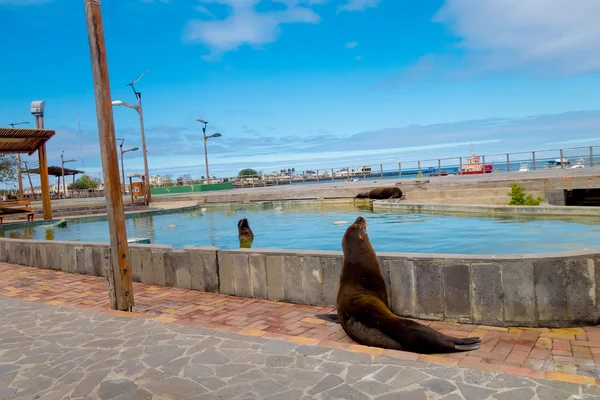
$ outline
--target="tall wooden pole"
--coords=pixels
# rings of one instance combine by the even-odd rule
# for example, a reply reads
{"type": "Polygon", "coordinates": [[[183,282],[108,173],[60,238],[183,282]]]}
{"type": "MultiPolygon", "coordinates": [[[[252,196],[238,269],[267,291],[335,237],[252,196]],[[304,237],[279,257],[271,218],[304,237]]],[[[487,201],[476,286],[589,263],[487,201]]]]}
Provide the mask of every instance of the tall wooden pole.
{"type": "Polygon", "coordinates": [[[109,293],[112,309],[124,311],[131,311],[134,304],[134,300],[123,201],[120,185],[118,158],[116,144],[107,59],[104,37],[100,0],[84,0],[88,32],[97,113],[98,129],[103,169],[111,248],[110,259],[106,260],[106,270],[109,287],[109,293]]]}
{"type": "MultiPolygon", "coordinates": [[[[49,181],[46,148],[46,144],[42,144],[38,149],[39,168],[42,197],[44,220],[52,220],[52,207],[50,195],[49,181]]],[[[36,127],[39,129],[44,129],[44,119],[43,115],[35,115],[36,127]]]]}

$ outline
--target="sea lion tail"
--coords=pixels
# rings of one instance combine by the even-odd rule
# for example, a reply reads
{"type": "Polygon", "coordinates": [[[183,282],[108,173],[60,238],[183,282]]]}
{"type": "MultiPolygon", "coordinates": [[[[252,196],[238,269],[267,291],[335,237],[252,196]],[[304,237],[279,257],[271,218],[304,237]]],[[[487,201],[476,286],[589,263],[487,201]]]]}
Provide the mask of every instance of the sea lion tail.
{"type": "Polygon", "coordinates": [[[338,314],[333,313],[331,314],[316,314],[315,317],[330,322],[336,323],[340,323],[338,314]]]}
{"type": "Polygon", "coordinates": [[[361,192],[363,193],[359,193],[355,198],[369,198],[369,196],[368,192],[361,192]]]}

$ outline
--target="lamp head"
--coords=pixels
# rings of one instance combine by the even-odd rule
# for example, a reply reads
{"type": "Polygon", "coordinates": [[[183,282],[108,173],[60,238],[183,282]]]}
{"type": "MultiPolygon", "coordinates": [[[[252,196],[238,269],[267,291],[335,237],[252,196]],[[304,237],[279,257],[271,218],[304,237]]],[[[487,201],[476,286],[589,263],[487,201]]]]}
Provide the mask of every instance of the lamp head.
{"type": "Polygon", "coordinates": [[[216,134],[211,135],[211,137],[220,137],[223,135],[219,133],[214,133],[216,134]]]}
{"type": "Polygon", "coordinates": [[[207,123],[208,125],[208,122],[204,120],[201,119],[197,119],[196,121],[206,125],[207,123]]]}
{"type": "Polygon", "coordinates": [[[112,105],[115,106],[122,106],[123,104],[123,102],[119,100],[115,100],[117,101],[112,101],[112,105]]]}

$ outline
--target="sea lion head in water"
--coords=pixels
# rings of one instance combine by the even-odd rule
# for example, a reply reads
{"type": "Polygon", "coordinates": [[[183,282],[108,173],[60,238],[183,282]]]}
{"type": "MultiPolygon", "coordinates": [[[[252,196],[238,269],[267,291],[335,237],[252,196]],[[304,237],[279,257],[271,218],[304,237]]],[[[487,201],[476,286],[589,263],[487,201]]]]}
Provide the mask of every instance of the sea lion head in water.
{"type": "Polygon", "coordinates": [[[356,198],[380,199],[385,199],[402,198],[403,192],[399,188],[395,187],[385,187],[383,188],[377,188],[372,190],[368,192],[364,192],[357,194],[356,198]]]}
{"type": "Polygon", "coordinates": [[[252,244],[254,237],[253,233],[246,218],[244,218],[238,221],[238,236],[240,243],[240,248],[250,248],[252,244]]]}
{"type": "Polygon", "coordinates": [[[358,217],[354,223],[346,230],[342,242],[344,256],[337,299],[337,311],[340,322],[345,332],[355,341],[363,345],[422,353],[445,353],[475,350],[480,347],[480,339],[476,337],[472,338],[457,338],[442,334],[429,327],[396,315],[389,310],[386,288],[377,256],[366,233],[367,223],[363,217],[358,217]]]}

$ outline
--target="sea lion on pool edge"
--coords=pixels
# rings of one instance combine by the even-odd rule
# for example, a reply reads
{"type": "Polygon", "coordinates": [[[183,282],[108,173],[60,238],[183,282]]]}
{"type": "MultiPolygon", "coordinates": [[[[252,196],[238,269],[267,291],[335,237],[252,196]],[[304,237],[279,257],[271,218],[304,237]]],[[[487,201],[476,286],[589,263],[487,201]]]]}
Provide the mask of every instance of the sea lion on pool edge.
{"type": "Polygon", "coordinates": [[[254,237],[253,233],[246,218],[244,218],[238,221],[238,236],[240,243],[240,248],[251,248],[254,237]]]}
{"type": "Polygon", "coordinates": [[[345,332],[355,341],[363,345],[421,353],[445,353],[475,350],[481,346],[479,337],[467,338],[457,338],[442,334],[429,327],[396,315],[389,310],[386,288],[378,259],[366,233],[367,222],[364,218],[358,217],[354,223],[347,229],[342,241],[343,255],[343,262],[336,305],[339,320],[345,332]]]}
{"type": "Polygon", "coordinates": [[[398,198],[402,198],[403,192],[399,188],[395,187],[387,187],[383,188],[377,188],[367,192],[360,193],[355,197],[357,198],[380,199],[378,200],[387,199],[398,198]]]}

